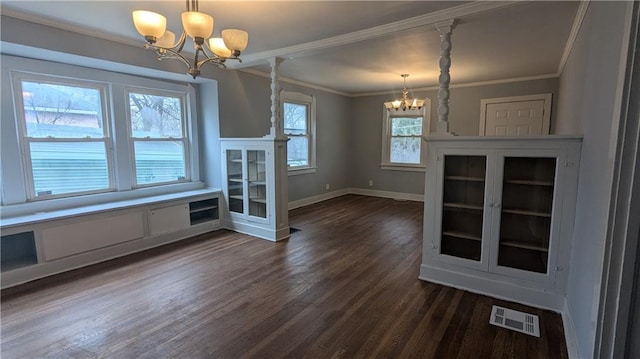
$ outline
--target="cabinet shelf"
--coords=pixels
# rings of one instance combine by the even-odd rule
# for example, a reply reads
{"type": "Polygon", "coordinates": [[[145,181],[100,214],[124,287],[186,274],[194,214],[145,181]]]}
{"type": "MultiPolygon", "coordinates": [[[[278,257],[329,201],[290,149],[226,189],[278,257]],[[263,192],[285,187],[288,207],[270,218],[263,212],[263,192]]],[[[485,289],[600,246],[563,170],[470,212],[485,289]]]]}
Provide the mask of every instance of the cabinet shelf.
{"type": "Polygon", "coordinates": [[[507,209],[505,208],[501,211],[504,213],[514,214],[521,215],[538,217],[551,218],[551,214],[552,213],[527,210],[519,209],[507,209]]]}
{"type": "Polygon", "coordinates": [[[232,199],[238,200],[242,200],[245,198],[241,195],[229,195],[229,198],[232,199]]]}
{"type": "Polygon", "coordinates": [[[447,208],[452,209],[466,209],[482,211],[483,210],[483,206],[474,205],[463,203],[443,203],[443,206],[446,210],[447,208]]]}
{"type": "Polygon", "coordinates": [[[453,231],[443,231],[442,234],[444,236],[454,237],[459,238],[477,241],[481,241],[483,239],[479,236],[476,236],[476,235],[459,232],[453,231]]]}
{"type": "Polygon", "coordinates": [[[231,182],[241,183],[244,181],[240,178],[228,178],[228,181],[231,182]]]}
{"type": "Polygon", "coordinates": [[[227,161],[234,163],[242,163],[242,159],[230,159],[227,161]]]}
{"type": "Polygon", "coordinates": [[[505,180],[505,183],[510,184],[526,185],[539,186],[544,186],[551,187],[555,186],[553,181],[533,180],[526,180],[508,179],[510,180],[505,180]]]}
{"type": "Polygon", "coordinates": [[[548,247],[542,245],[529,243],[527,242],[520,241],[514,240],[506,240],[500,242],[500,245],[530,250],[540,251],[543,252],[547,252],[549,251],[548,247]]]}
{"type": "Polygon", "coordinates": [[[219,207],[216,205],[210,205],[212,206],[208,206],[200,208],[190,210],[190,213],[195,213],[202,212],[214,209],[216,209],[219,207]]]}
{"type": "Polygon", "coordinates": [[[267,202],[265,198],[250,198],[250,201],[253,202],[257,203],[266,204],[267,202]]]}
{"type": "Polygon", "coordinates": [[[263,186],[266,185],[266,181],[250,181],[249,184],[250,185],[256,186],[261,185],[263,186]]]}
{"type": "Polygon", "coordinates": [[[460,176],[445,176],[445,179],[449,180],[462,181],[479,182],[483,182],[485,181],[484,177],[461,176],[460,176]]]}
{"type": "Polygon", "coordinates": [[[195,201],[189,203],[189,212],[190,224],[193,225],[209,222],[219,219],[218,204],[218,197],[214,198],[195,201]]]}

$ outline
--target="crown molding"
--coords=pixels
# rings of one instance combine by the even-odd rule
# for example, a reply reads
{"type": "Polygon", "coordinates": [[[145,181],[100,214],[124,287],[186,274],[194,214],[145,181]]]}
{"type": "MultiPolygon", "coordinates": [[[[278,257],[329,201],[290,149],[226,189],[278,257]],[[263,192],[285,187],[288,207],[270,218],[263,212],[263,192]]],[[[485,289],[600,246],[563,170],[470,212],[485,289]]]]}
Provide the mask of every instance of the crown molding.
{"type": "MultiPolygon", "coordinates": [[[[348,93],[317,85],[301,81],[280,76],[278,76],[278,81],[292,84],[308,88],[314,89],[347,97],[351,97],[352,95],[348,93]]],[[[247,68],[236,69],[239,71],[271,79],[270,78],[270,74],[265,72],[253,69],[247,68]]]]}
{"type": "Polygon", "coordinates": [[[525,1],[476,1],[469,3],[398,21],[366,29],[309,42],[291,46],[257,53],[244,55],[242,64],[235,64],[229,67],[235,69],[252,66],[263,62],[267,59],[274,57],[292,58],[294,56],[310,52],[338,46],[346,45],[387,35],[392,33],[428,25],[434,25],[438,23],[498,9],[524,3],[525,1]]]}
{"type": "Polygon", "coordinates": [[[107,33],[97,30],[92,29],[43,17],[22,12],[2,7],[1,10],[1,15],[29,22],[60,29],[71,32],[85,35],[122,44],[139,47],[144,47],[144,42],[125,37],[107,33]]]}
{"type": "MultiPolygon", "coordinates": [[[[460,83],[450,84],[448,88],[459,88],[494,85],[515,82],[532,81],[560,77],[555,73],[551,74],[548,74],[524,77],[511,78],[495,80],[482,81],[476,82],[460,83]]],[[[393,94],[397,94],[398,90],[390,90],[386,91],[374,92],[349,94],[348,97],[361,97],[393,94]]],[[[411,89],[411,92],[422,91],[431,91],[438,90],[440,86],[434,85],[434,86],[414,88],[411,89]]]]}
{"type": "Polygon", "coordinates": [[[568,39],[562,56],[559,65],[557,73],[559,77],[564,70],[565,65],[572,50],[575,42],[579,33],[582,23],[586,15],[587,10],[591,0],[584,0],[580,2],[568,39]]]}

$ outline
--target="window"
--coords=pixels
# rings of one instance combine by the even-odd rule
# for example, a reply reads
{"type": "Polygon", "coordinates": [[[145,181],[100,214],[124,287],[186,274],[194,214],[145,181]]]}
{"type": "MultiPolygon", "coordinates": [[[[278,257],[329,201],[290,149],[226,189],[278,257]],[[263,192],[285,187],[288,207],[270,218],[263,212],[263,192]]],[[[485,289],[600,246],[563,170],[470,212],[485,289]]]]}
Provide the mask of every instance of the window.
{"type": "Polygon", "coordinates": [[[43,199],[108,191],[113,188],[112,161],[110,153],[109,124],[106,108],[106,85],[80,81],[73,81],[34,75],[25,75],[17,78],[15,82],[17,93],[16,99],[24,166],[26,170],[27,199],[43,199]]]}
{"type": "Polygon", "coordinates": [[[97,69],[39,60],[2,55],[0,86],[2,90],[2,126],[0,146],[1,204],[4,215],[11,216],[64,209],[187,191],[201,188],[198,131],[196,112],[197,88],[188,84],[136,76],[97,69]]]}
{"type": "Polygon", "coordinates": [[[395,111],[391,112],[383,107],[384,114],[382,162],[381,167],[385,169],[412,170],[420,170],[424,168],[426,161],[425,147],[423,142],[422,137],[428,134],[429,123],[430,105],[428,98],[424,107],[420,110],[395,111]]]}
{"type": "Polygon", "coordinates": [[[282,112],[284,121],[284,132],[289,138],[287,145],[287,161],[288,167],[291,172],[304,173],[315,172],[315,97],[293,92],[281,91],[282,112]]]}
{"type": "Polygon", "coordinates": [[[184,113],[184,96],[177,95],[165,92],[129,91],[129,118],[131,141],[134,158],[135,185],[142,186],[164,183],[187,181],[187,154],[188,140],[186,136],[186,125],[184,113]]]}

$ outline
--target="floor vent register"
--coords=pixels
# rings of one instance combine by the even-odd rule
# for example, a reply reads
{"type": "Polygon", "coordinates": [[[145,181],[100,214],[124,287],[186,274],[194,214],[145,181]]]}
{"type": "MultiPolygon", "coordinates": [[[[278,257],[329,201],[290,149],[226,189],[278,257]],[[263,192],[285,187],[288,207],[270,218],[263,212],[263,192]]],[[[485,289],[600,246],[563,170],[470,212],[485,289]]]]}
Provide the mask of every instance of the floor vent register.
{"type": "Polygon", "coordinates": [[[538,337],[540,336],[539,324],[539,320],[538,316],[493,305],[490,320],[490,324],[538,337]]]}

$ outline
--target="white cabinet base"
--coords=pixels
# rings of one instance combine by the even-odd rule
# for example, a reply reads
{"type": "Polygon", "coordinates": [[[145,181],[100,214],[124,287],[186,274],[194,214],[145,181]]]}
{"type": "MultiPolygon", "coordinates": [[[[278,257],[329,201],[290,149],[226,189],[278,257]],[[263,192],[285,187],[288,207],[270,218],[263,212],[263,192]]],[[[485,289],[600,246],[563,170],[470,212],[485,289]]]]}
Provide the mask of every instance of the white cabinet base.
{"type": "Polygon", "coordinates": [[[287,239],[290,237],[290,229],[289,227],[278,229],[267,228],[262,224],[253,224],[249,222],[233,221],[225,220],[223,223],[223,227],[230,230],[264,239],[275,242],[287,239]]]}
{"type": "Polygon", "coordinates": [[[535,307],[547,309],[557,312],[561,312],[564,304],[564,296],[554,292],[537,288],[522,286],[515,283],[507,282],[501,279],[491,279],[484,275],[476,276],[471,273],[464,273],[460,271],[451,271],[444,269],[423,264],[420,268],[420,272],[419,279],[476,293],[489,296],[494,298],[517,302],[523,304],[535,307]]]}

